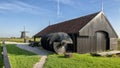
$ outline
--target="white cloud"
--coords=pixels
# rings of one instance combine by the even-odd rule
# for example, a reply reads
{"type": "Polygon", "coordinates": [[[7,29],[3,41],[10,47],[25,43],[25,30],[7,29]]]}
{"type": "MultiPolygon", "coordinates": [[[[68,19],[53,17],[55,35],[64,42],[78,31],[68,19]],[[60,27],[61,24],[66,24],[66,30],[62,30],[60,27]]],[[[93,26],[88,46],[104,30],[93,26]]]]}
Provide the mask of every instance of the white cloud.
{"type": "Polygon", "coordinates": [[[75,2],[73,1],[75,0],[60,0],[60,4],[61,3],[68,5],[73,6],[75,2]]]}
{"type": "MultiPolygon", "coordinates": [[[[83,4],[83,2],[79,0],[59,0],[60,4],[61,6],[61,4],[72,7],[73,8],[77,8],[78,9],[79,8],[81,10],[86,10],[84,8],[80,8],[86,4],[83,4]]],[[[57,0],[50,0],[48,1],[53,1],[57,3],[59,1],[57,0]]]]}
{"type": "MultiPolygon", "coordinates": [[[[60,3],[66,5],[70,6],[74,6],[75,4],[75,0],[59,0],[60,3]]],[[[48,0],[51,1],[58,2],[58,0],[48,0]]]]}
{"type": "Polygon", "coordinates": [[[0,3],[0,13],[7,12],[17,12],[15,13],[24,12],[34,14],[42,14],[43,12],[48,11],[48,10],[35,6],[30,4],[18,1],[13,2],[9,3],[3,2],[5,3],[0,3]]]}

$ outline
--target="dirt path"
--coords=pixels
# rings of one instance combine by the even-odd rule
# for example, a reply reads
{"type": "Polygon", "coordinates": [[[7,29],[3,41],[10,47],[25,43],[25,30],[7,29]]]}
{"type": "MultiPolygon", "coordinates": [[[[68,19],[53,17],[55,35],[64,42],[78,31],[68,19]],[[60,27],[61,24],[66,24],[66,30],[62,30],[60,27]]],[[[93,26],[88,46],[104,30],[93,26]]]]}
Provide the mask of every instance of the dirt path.
{"type": "Polygon", "coordinates": [[[43,68],[45,62],[47,58],[48,53],[49,54],[52,54],[52,52],[45,50],[39,47],[31,47],[27,45],[29,44],[17,44],[16,46],[22,49],[24,49],[28,51],[32,52],[41,56],[41,57],[40,61],[33,66],[33,68],[43,68]]]}

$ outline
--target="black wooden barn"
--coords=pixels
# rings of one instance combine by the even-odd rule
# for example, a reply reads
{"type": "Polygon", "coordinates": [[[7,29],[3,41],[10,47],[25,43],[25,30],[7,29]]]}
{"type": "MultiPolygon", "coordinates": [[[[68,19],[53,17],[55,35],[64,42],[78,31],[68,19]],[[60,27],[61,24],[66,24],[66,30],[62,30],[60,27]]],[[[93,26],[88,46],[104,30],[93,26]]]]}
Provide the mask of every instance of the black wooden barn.
{"type": "Polygon", "coordinates": [[[80,53],[84,53],[99,52],[109,50],[116,50],[117,48],[117,39],[118,37],[116,33],[108,20],[104,14],[103,11],[102,11],[88,15],[77,18],[63,22],[57,24],[51,25],[47,27],[35,35],[34,38],[41,37],[47,34],[51,33],[60,32],[64,32],[68,34],[72,39],[73,40],[73,44],[72,51],[75,52],[80,53]]]}

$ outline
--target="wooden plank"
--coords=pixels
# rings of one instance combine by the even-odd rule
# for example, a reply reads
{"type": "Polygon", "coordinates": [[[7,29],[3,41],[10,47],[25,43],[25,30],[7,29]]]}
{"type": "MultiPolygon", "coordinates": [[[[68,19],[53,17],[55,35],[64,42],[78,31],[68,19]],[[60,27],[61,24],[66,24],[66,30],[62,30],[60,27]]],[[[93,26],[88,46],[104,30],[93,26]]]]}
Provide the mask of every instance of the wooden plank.
{"type": "Polygon", "coordinates": [[[6,68],[11,68],[8,57],[7,52],[6,46],[4,44],[3,47],[3,54],[4,66],[6,68]]]}

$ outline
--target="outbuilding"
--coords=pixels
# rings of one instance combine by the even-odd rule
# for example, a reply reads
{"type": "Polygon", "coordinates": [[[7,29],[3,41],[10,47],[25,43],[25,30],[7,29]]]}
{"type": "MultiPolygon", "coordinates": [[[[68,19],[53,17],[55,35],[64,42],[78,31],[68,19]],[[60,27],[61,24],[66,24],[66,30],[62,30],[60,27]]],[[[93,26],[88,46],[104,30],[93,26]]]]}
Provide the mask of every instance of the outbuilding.
{"type": "Polygon", "coordinates": [[[108,20],[104,14],[103,11],[101,11],[96,13],[95,13],[84,16],[70,20],[59,23],[52,25],[49,26],[44,29],[36,34],[35,36],[34,34],[34,38],[41,37],[47,34],[59,32],[63,32],[68,34],[72,39],[73,43],[73,47],[71,49],[72,52],[83,53],[101,52],[103,51],[110,50],[117,50],[117,39],[118,37],[116,33],[108,20]]]}

